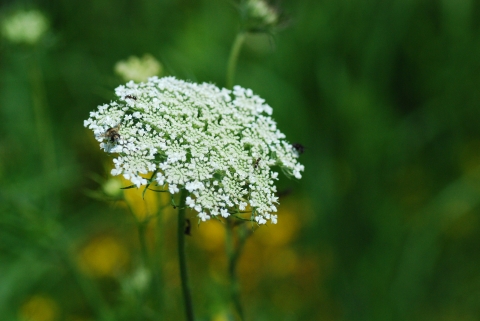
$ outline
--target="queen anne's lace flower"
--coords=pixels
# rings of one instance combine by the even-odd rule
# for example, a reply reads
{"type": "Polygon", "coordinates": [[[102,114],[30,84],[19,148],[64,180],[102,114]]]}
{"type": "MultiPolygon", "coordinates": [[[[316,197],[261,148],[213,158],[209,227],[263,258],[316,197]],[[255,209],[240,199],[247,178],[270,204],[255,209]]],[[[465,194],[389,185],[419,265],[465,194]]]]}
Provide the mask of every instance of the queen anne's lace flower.
{"type": "Polygon", "coordinates": [[[262,225],[268,221],[276,224],[276,204],[278,200],[274,183],[278,176],[274,169],[279,168],[288,175],[300,178],[305,167],[297,162],[298,152],[284,139],[285,135],[279,131],[271,117],[272,108],[250,90],[237,86],[231,91],[207,83],[199,84],[178,80],[173,77],[158,78],[153,76],[146,84],[130,82],[115,89],[119,100],[98,107],[98,111],[90,113],[90,118],[83,124],[93,131],[102,149],[110,153],[118,153],[112,175],[122,175],[138,187],[154,181],[174,195],[184,188],[190,193],[186,200],[186,206],[195,210],[202,221],[218,216],[223,217],[246,210],[249,204],[251,209],[251,219],[262,225]],[[119,126],[120,139],[113,140],[105,135],[108,130],[119,126]],[[153,171],[151,182],[141,176],[153,171]]]}

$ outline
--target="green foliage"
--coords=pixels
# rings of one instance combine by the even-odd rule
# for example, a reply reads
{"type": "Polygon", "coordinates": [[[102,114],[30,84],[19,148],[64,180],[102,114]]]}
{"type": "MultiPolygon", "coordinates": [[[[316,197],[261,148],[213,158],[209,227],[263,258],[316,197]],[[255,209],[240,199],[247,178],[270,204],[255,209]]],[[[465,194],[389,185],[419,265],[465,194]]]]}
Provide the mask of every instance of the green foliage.
{"type": "MultiPolygon", "coordinates": [[[[291,17],[284,29],[274,35],[247,35],[237,66],[236,83],[254,90],[274,108],[274,117],[287,137],[307,147],[300,160],[306,167],[303,181],[282,180],[279,190],[293,189],[293,194],[280,199],[279,226],[261,227],[247,242],[239,263],[239,277],[246,320],[475,320],[480,315],[479,266],[480,260],[480,94],[480,6],[474,1],[393,0],[383,1],[309,1],[285,2],[282,11],[291,17]]],[[[65,0],[39,1],[35,5],[51,19],[49,37],[32,49],[2,41],[0,49],[0,250],[0,314],[4,320],[15,320],[37,295],[51,299],[41,302],[55,312],[56,319],[87,320],[177,320],[183,317],[175,257],[175,219],[167,215],[156,233],[146,234],[153,265],[160,271],[143,291],[131,285],[142,265],[141,247],[135,227],[137,222],[122,201],[102,193],[102,185],[110,175],[111,159],[101,153],[83,122],[95,107],[112,98],[113,89],[123,81],[114,74],[115,62],[148,53],[163,63],[166,75],[224,86],[229,51],[241,23],[236,7],[227,1],[85,1],[79,6],[65,0]],[[78,262],[92,255],[91,242],[105,246],[117,264],[106,274],[86,272],[78,262]],[[36,124],[35,104],[43,107],[45,119],[36,124]],[[91,180],[93,174],[104,179],[91,180]]],[[[202,232],[208,225],[192,226],[192,238],[186,238],[194,303],[203,321],[229,315],[224,248],[213,248],[216,228],[202,232]]],[[[15,4],[2,8],[2,15],[14,9],[15,4]]],[[[129,202],[133,212],[143,203],[129,202]]],[[[135,190],[124,184],[123,194],[135,190]]],[[[160,197],[166,193],[145,192],[160,197]]]]}

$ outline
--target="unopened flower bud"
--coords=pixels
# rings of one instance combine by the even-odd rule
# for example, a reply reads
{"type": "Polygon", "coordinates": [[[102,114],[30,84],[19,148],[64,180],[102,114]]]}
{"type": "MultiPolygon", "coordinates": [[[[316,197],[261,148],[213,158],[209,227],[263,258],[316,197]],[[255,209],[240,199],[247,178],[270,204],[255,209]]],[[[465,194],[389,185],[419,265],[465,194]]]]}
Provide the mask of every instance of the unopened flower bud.
{"type": "Polygon", "coordinates": [[[146,54],[141,58],[134,56],[130,56],[127,60],[123,60],[116,63],[114,69],[116,74],[123,78],[124,81],[128,81],[132,80],[138,82],[147,81],[149,77],[156,76],[160,76],[163,68],[160,62],[158,62],[152,55],[146,54]]]}
{"type": "Polygon", "coordinates": [[[272,7],[264,0],[244,0],[241,7],[245,26],[246,30],[252,32],[262,32],[269,31],[277,25],[279,21],[279,16],[277,11],[272,7]]]}

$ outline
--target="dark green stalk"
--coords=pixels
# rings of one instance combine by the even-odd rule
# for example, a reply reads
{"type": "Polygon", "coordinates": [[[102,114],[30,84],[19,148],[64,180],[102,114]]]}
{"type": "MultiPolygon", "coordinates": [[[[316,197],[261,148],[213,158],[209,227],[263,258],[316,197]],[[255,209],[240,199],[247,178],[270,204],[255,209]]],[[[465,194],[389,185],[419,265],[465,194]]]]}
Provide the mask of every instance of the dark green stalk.
{"type": "MultiPolygon", "coordinates": [[[[235,246],[234,233],[234,221],[230,219],[231,220],[227,220],[226,233],[226,248],[228,260],[228,274],[230,281],[230,291],[231,299],[234,305],[235,310],[239,320],[244,321],[244,314],[240,298],[240,287],[236,273],[236,266],[245,242],[246,238],[246,234],[239,233],[239,237],[237,246],[235,246]]],[[[239,228],[240,229],[244,228],[242,224],[239,228]]]]}
{"type": "Polygon", "coordinates": [[[149,259],[147,246],[146,239],[146,230],[148,222],[149,221],[138,221],[137,224],[138,229],[139,239],[141,250],[142,262],[145,267],[149,267],[150,269],[150,259],[149,259]]]}
{"type": "Polygon", "coordinates": [[[185,246],[185,214],[186,210],[185,201],[188,194],[188,190],[182,189],[180,199],[178,218],[177,236],[178,238],[178,246],[179,264],[181,280],[182,291],[184,299],[185,305],[186,319],[189,321],[194,321],[194,316],[191,295],[188,280],[188,276],[186,263],[185,246]]]}
{"type": "Polygon", "coordinates": [[[162,264],[164,263],[165,253],[165,245],[162,238],[165,234],[164,233],[163,218],[161,215],[163,209],[170,205],[169,203],[166,207],[162,202],[161,194],[158,194],[158,210],[156,220],[156,231],[155,248],[153,260],[153,265],[156,273],[153,273],[152,277],[155,300],[157,308],[159,315],[163,315],[164,309],[164,304],[165,300],[163,286],[163,273],[162,264]]]}
{"type": "Polygon", "coordinates": [[[226,83],[226,87],[229,89],[233,88],[236,68],[236,66],[241,48],[243,44],[245,39],[246,33],[245,31],[240,31],[237,35],[232,46],[228,62],[227,68],[226,83]]]}
{"type": "MultiPolygon", "coordinates": [[[[150,258],[148,254],[148,251],[146,237],[146,231],[149,220],[148,219],[140,220],[135,214],[130,204],[124,196],[124,200],[132,216],[135,220],[137,228],[139,240],[142,265],[142,268],[147,268],[150,273],[154,274],[151,264],[150,258]]],[[[138,308],[137,316],[137,320],[143,320],[144,317],[143,312],[143,304],[145,299],[145,295],[143,291],[138,294],[137,303],[137,310],[138,308]]]]}
{"type": "MultiPolygon", "coordinates": [[[[154,268],[152,260],[148,252],[148,249],[146,236],[146,232],[150,219],[147,212],[147,216],[142,220],[137,217],[130,203],[126,198],[123,194],[123,199],[135,221],[138,233],[139,242],[142,268],[146,268],[155,280],[156,274],[156,269],[154,268]]],[[[137,306],[138,310],[137,316],[137,320],[144,320],[143,309],[143,304],[145,300],[145,295],[143,291],[141,291],[138,296],[138,302],[137,306]]],[[[148,289],[151,291],[151,288],[148,289]]]]}

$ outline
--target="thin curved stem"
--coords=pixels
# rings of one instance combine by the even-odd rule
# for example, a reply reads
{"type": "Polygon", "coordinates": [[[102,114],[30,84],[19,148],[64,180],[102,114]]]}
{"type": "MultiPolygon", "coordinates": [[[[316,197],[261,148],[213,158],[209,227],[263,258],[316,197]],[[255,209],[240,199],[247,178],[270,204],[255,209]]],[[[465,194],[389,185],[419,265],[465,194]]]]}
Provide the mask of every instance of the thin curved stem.
{"type": "Polygon", "coordinates": [[[150,263],[150,259],[148,253],[146,237],[146,231],[148,222],[140,221],[138,221],[137,224],[139,240],[140,245],[142,262],[145,268],[146,267],[151,268],[150,263]]]}
{"type": "MultiPolygon", "coordinates": [[[[141,252],[142,263],[142,267],[149,269],[150,273],[154,272],[153,271],[151,264],[150,258],[148,254],[148,251],[146,237],[147,222],[137,220],[137,226],[140,246],[141,252]]],[[[137,320],[142,320],[143,316],[144,318],[143,311],[143,303],[145,299],[145,294],[142,290],[138,294],[138,305],[137,320]]]]}
{"type": "Polygon", "coordinates": [[[226,83],[226,87],[230,89],[233,87],[235,75],[236,67],[240,51],[245,39],[246,33],[245,31],[240,31],[237,35],[232,46],[228,62],[227,68],[226,83]]]}
{"type": "MultiPolygon", "coordinates": [[[[240,287],[236,273],[236,269],[237,263],[246,240],[248,236],[243,230],[240,230],[239,231],[237,246],[235,246],[234,233],[234,220],[227,220],[226,233],[226,248],[228,260],[228,273],[230,281],[230,293],[232,302],[233,302],[238,319],[242,321],[244,320],[244,314],[240,298],[240,287]]],[[[237,227],[240,229],[244,228],[242,226],[237,227]]]]}
{"type": "Polygon", "coordinates": [[[155,215],[156,219],[156,229],[155,252],[154,259],[153,263],[156,273],[153,274],[153,280],[154,286],[153,286],[156,304],[159,315],[163,315],[165,298],[164,295],[164,284],[163,286],[164,279],[162,265],[160,264],[164,263],[165,255],[165,250],[163,237],[164,233],[164,223],[163,218],[161,214],[168,205],[163,204],[161,194],[157,194],[158,204],[159,202],[157,214],[155,215]]]}
{"type": "Polygon", "coordinates": [[[179,208],[178,217],[177,238],[178,236],[178,248],[179,262],[180,274],[181,280],[182,292],[184,298],[185,306],[186,317],[188,321],[193,321],[194,319],[193,307],[189,285],[188,280],[188,276],[186,263],[185,246],[185,214],[186,210],[185,201],[188,194],[187,190],[183,189],[181,192],[179,208]]]}

